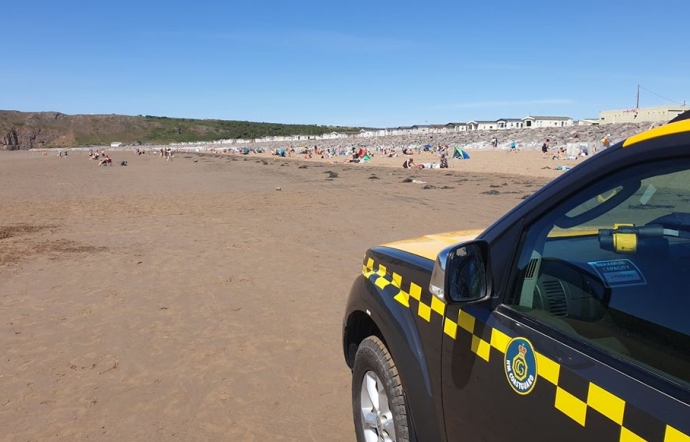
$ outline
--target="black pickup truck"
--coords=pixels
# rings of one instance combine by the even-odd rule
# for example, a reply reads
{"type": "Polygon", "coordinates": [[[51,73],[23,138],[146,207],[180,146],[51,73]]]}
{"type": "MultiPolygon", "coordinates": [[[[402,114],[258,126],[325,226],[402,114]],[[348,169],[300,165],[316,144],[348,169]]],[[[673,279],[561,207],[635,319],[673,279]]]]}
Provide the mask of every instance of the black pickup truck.
{"type": "Polygon", "coordinates": [[[684,119],[638,134],[594,155],[548,184],[485,230],[434,235],[374,247],[366,252],[361,275],[354,281],[343,318],[343,347],[346,364],[352,369],[352,404],[357,441],[615,441],[690,442],[690,120],[684,119]]]}

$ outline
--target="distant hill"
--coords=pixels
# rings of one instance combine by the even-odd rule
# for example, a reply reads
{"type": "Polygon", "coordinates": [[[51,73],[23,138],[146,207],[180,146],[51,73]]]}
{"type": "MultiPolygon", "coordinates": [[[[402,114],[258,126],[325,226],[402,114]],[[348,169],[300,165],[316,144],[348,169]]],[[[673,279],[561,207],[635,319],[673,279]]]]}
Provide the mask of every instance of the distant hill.
{"type": "Polygon", "coordinates": [[[57,112],[24,112],[0,110],[0,150],[10,150],[52,147],[66,147],[96,145],[109,145],[111,142],[165,144],[173,142],[206,141],[222,139],[248,139],[269,136],[316,135],[333,132],[354,132],[361,128],[333,126],[305,125],[296,125],[242,121],[188,119],[153,116],[99,115],[69,115],[57,112]]]}

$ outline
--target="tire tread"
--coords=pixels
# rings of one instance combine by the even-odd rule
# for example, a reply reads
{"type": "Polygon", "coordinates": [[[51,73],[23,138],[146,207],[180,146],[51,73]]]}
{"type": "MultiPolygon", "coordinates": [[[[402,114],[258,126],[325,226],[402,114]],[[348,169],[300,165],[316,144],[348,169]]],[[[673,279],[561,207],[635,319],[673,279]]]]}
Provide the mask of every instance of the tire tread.
{"type": "Polygon", "coordinates": [[[362,381],[357,378],[364,375],[367,370],[373,370],[386,385],[389,402],[395,424],[397,442],[410,442],[408,418],[403,386],[401,382],[397,367],[389,351],[381,339],[375,336],[369,336],[361,342],[357,351],[353,371],[353,381],[352,386],[354,419],[358,442],[362,440],[361,434],[362,430],[359,413],[360,403],[359,398],[362,381]],[[378,373],[381,369],[385,373],[378,373]]]}

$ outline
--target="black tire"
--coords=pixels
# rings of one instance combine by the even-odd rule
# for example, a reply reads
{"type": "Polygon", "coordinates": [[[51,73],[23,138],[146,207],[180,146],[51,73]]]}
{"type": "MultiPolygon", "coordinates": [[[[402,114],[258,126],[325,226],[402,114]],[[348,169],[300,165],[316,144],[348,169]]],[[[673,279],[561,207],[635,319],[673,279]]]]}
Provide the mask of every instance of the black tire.
{"type": "MultiPolygon", "coordinates": [[[[381,340],[375,336],[370,336],[363,340],[357,350],[353,367],[352,394],[353,413],[357,442],[365,442],[383,440],[397,442],[410,442],[410,431],[408,423],[407,409],[403,389],[396,366],[388,350],[381,340]],[[387,404],[380,403],[378,409],[385,413],[373,413],[378,418],[372,419],[370,414],[369,424],[365,424],[363,416],[363,385],[366,378],[372,385],[376,384],[379,388],[383,387],[387,400],[387,404]],[[390,419],[393,423],[394,434],[390,434],[387,430],[391,429],[390,419]]],[[[371,393],[371,387],[366,391],[371,393]]],[[[364,401],[368,402],[366,396],[364,401]]]]}

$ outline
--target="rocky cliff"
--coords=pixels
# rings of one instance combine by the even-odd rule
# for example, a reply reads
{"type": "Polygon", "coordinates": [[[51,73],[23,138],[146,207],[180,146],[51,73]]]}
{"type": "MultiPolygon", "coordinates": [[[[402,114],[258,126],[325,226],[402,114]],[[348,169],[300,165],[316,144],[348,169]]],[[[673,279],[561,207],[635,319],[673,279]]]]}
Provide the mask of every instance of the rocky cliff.
{"type": "Polygon", "coordinates": [[[74,145],[75,139],[69,120],[69,116],[56,112],[27,113],[12,111],[0,111],[0,150],[13,150],[60,146],[67,146],[74,145]]]}
{"type": "Polygon", "coordinates": [[[208,141],[221,139],[256,138],[265,136],[298,135],[319,135],[335,131],[346,132],[356,132],[359,128],[307,125],[291,125],[242,121],[186,119],[153,116],[99,115],[69,115],[56,112],[36,112],[0,111],[0,150],[52,147],[68,147],[94,145],[107,145],[112,142],[166,144],[172,142],[208,141]]]}

